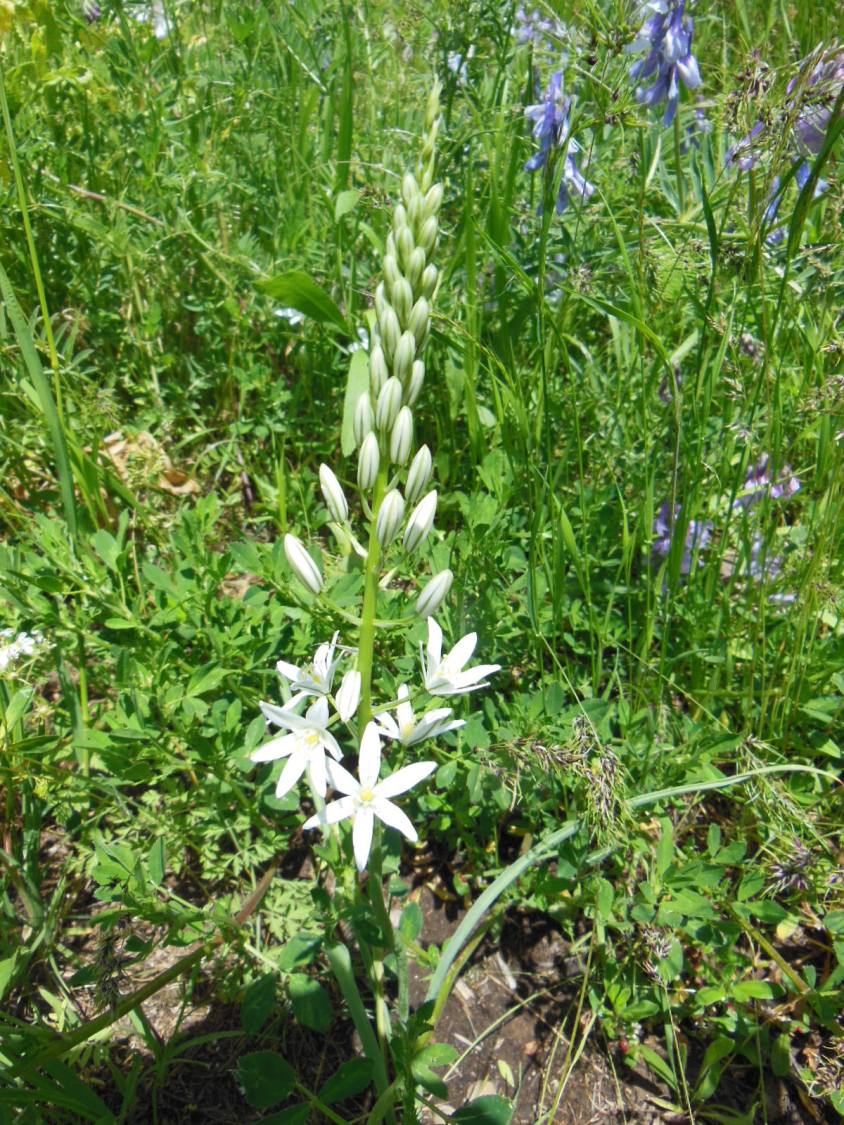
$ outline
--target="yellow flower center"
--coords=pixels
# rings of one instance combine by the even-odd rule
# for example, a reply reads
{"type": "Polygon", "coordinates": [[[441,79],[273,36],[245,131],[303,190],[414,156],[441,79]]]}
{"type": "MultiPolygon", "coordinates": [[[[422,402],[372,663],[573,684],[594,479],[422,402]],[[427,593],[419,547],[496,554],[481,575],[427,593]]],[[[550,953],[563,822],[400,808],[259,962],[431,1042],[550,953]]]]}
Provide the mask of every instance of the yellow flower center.
{"type": "Polygon", "coordinates": [[[359,794],[360,803],[366,804],[370,803],[374,797],[374,790],[370,788],[362,788],[359,794]]]}

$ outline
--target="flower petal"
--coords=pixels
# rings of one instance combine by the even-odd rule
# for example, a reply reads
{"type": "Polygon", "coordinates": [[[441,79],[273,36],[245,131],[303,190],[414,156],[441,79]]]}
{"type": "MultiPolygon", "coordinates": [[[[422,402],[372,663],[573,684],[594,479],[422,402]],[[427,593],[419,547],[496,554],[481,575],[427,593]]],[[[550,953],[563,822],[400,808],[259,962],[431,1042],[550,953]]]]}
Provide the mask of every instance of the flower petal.
{"type": "Polygon", "coordinates": [[[433,617],[429,615],[428,622],[428,634],[427,649],[428,671],[433,672],[439,664],[441,660],[443,635],[440,627],[433,617]]]}
{"type": "Polygon", "coordinates": [[[311,784],[314,790],[320,797],[324,798],[327,790],[326,768],[326,763],[325,754],[321,748],[311,754],[308,763],[308,776],[311,784]]]}
{"type": "Polygon", "coordinates": [[[267,720],[275,725],[280,726],[292,731],[311,729],[315,723],[306,716],[299,715],[288,708],[282,708],[262,702],[259,707],[267,720]]]}
{"type": "Polygon", "coordinates": [[[300,668],[283,660],[279,660],[276,665],[276,669],[279,674],[289,681],[297,681],[302,677],[302,672],[300,668]]]}
{"type": "Polygon", "coordinates": [[[311,817],[304,823],[303,828],[308,829],[319,827],[324,827],[335,824],[354,815],[356,807],[354,798],[350,796],[345,796],[337,800],[330,802],[325,808],[311,817]]]}
{"type": "Polygon", "coordinates": [[[477,633],[471,632],[460,639],[451,650],[446,658],[449,668],[456,669],[462,669],[471,657],[475,649],[477,642],[477,633]]]}
{"type": "Polygon", "coordinates": [[[379,730],[377,724],[369,721],[360,742],[358,771],[362,788],[371,788],[377,783],[381,762],[381,746],[379,730]]]}
{"type": "Polygon", "coordinates": [[[374,813],[369,807],[358,808],[354,821],[353,834],[353,847],[356,863],[359,871],[363,871],[366,867],[371,848],[374,823],[374,813]]]}
{"type": "Polygon", "coordinates": [[[258,748],[250,754],[250,760],[257,763],[271,761],[287,756],[294,751],[296,744],[296,735],[288,734],[276,738],[258,748]]]}
{"type": "Polygon", "coordinates": [[[304,772],[307,762],[307,755],[301,751],[296,751],[289,758],[279,778],[276,788],[276,798],[280,799],[294,787],[304,772]]]}
{"type": "Polygon", "coordinates": [[[390,801],[382,798],[376,798],[372,807],[374,813],[387,825],[400,831],[408,840],[415,841],[419,838],[412,823],[404,812],[396,805],[390,801]]]}
{"type": "Polygon", "coordinates": [[[376,721],[380,724],[383,736],[399,740],[401,736],[400,729],[392,715],[387,712],[376,714],[376,721]]]}
{"type": "Polygon", "coordinates": [[[377,798],[389,798],[395,796],[412,788],[436,769],[436,762],[426,761],[411,764],[400,769],[377,784],[375,788],[375,794],[377,798]]]}
{"type": "Polygon", "coordinates": [[[336,762],[327,761],[327,774],[329,782],[333,788],[345,794],[351,795],[355,795],[360,791],[360,786],[358,782],[345,768],[336,762]]]}

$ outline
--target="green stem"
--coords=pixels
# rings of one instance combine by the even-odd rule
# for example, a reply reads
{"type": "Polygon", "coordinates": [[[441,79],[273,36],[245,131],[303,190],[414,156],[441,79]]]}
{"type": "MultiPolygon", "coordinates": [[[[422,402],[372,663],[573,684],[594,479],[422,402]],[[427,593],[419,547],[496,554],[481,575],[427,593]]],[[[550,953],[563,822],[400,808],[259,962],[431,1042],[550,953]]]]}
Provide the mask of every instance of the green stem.
{"type": "Polygon", "coordinates": [[[685,185],[681,163],[681,139],[679,115],[675,113],[674,122],[674,152],[675,174],[677,182],[679,208],[682,215],[685,210],[685,185]]]}
{"type": "Polygon", "coordinates": [[[12,123],[6,95],[4,70],[0,62],[0,104],[14,177],[26,240],[41,310],[54,382],[54,396],[58,415],[63,428],[64,422],[60,377],[59,362],[40,268],[29,217],[29,206],[18,159],[12,123]]]}
{"type": "Polygon", "coordinates": [[[364,571],[364,595],[358,649],[358,670],[361,676],[361,699],[359,711],[360,735],[372,717],[371,690],[378,588],[380,571],[381,549],[376,533],[377,519],[387,482],[388,468],[385,457],[379,472],[374,491],[368,548],[364,571]]]}

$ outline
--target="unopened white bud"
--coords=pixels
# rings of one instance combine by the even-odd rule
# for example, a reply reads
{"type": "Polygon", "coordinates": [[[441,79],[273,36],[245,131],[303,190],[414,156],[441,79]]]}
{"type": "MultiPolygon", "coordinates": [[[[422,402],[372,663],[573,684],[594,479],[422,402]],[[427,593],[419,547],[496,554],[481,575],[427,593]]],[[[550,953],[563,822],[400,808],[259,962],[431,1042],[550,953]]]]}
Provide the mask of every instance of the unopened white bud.
{"type": "Polygon", "coordinates": [[[397,248],[395,239],[392,230],[388,231],[385,243],[385,256],[391,256],[397,260],[397,248]]]}
{"type": "Polygon", "coordinates": [[[360,447],[367,435],[372,431],[374,423],[374,414],[369,393],[365,392],[360,395],[356,404],[353,420],[353,433],[356,446],[360,447]]]}
{"type": "Polygon", "coordinates": [[[406,327],[413,304],[413,292],[410,282],[401,275],[391,286],[390,293],[392,304],[398,316],[401,326],[406,327]]]}
{"type": "Polygon", "coordinates": [[[416,354],[417,347],[415,335],[408,330],[402,333],[393,361],[393,374],[401,381],[403,386],[407,384],[411,374],[412,367],[416,354]]]}
{"type": "Polygon", "coordinates": [[[386,549],[394,539],[404,519],[405,509],[405,502],[398,489],[391,489],[383,499],[378,514],[376,524],[376,534],[382,549],[386,549]]]}
{"type": "Polygon", "coordinates": [[[408,471],[405,489],[405,496],[408,503],[415,503],[425,490],[430,480],[432,471],[432,458],[428,445],[422,445],[414,456],[408,471]]]}
{"type": "Polygon", "coordinates": [[[407,524],[403,539],[404,548],[410,553],[425,540],[432,529],[437,505],[437,492],[433,489],[423,499],[412,512],[407,524]]]}
{"type": "Polygon", "coordinates": [[[366,490],[373,487],[377,479],[380,465],[380,454],[378,440],[374,431],[370,431],[363,440],[359,451],[357,475],[358,483],[361,489],[366,490]]]}
{"type": "Polygon", "coordinates": [[[401,190],[402,196],[405,206],[409,208],[413,199],[420,195],[419,189],[414,176],[409,171],[403,176],[401,190]]]}
{"type": "Polygon", "coordinates": [[[334,520],[341,524],[345,523],[348,517],[348,504],[339,480],[329,466],[321,464],[319,470],[319,476],[322,494],[329,512],[334,520]]]}
{"type": "Polygon", "coordinates": [[[423,248],[429,258],[436,244],[438,231],[438,225],[436,217],[430,215],[423,223],[419,232],[418,241],[419,245],[423,248]]]}
{"type": "Polygon", "coordinates": [[[370,385],[373,395],[377,397],[378,394],[389,377],[389,370],[387,365],[382,347],[376,343],[371,352],[369,358],[370,376],[370,385]]]}
{"type": "Polygon", "coordinates": [[[401,332],[399,322],[394,309],[385,302],[382,311],[379,315],[379,325],[382,347],[387,360],[391,363],[401,332]]]}
{"type": "Polygon", "coordinates": [[[299,580],[314,594],[319,594],[323,586],[323,579],[319,568],[298,538],[289,533],[284,536],[283,544],[286,557],[291,568],[299,580]]]}
{"type": "Polygon", "coordinates": [[[434,292],[436,286],[438,275],[438,269],[432,264],[428,264],[422,272],[419,284],[419,288],[424,296],[430,300],[434,292]]]}
{"type": "Polygon", "coordinates": [[[434,184],[427,192],[424,198],[424,209],[426,217],[436,216],[440,208],[443,197],[443,188],[441,184],[434,184]]]}
{"type": "Polygon", "coordinates": [[[424,268],[425,270],[426,256],[424,250],[420,247],[416,245],[411,254],[406,269],[407,277],[414,290],[419,286],[424,268]]]}
{"type": "Polygon", "coordinates": [[[427,618],[438,610],[448,593],[453,582],[453,574],[451,570],[445,569],[432,578],[418,597],[416,604],[416,612],[420,617],[427,618]]]}
{"type": "Polygon", "coordinates": [[[399,411],[392,429],[390,440],[390,457],[392,462],[397,465],[404,465],[409,456],[413,438],[413,418],[411,410],[407,406],[403,406],[399,411]]]}
{"type": "Polygon", "coordinates": [[[398,268],[397,260],[394,254],[386,253],[383,260],[383,273],[388,285],[392,287],[402,276],[398,268]]]}
{"type": "Polygon", "coordinates": [[[376,427],[382,434],[391,430],[402,404],[402,387],[400,381],[392,375],[383,386],[378,396],[375,413],[375,421],[376,427]]]}
{"type": "Polygon", "coordinates": [[[426,297],[420,297],[411,310],[408,327],[415,337],[417,348],[420,351],[427,338],[430,319],[430,307],[426,297]]]}
{"type": "Polygon", "coordinates": [[[383,314],[386,303],[385,290],[383,282],[379,282],[375,290],[374,297],[374,301],[377,319],[380,321],[381,317],[383,314]]]}
{"type": "Polygon", "coordinates": [[[398,260],[401,267],[407,272],[412,253],[415,247],[414,239],[411,231],[409,227],[404,227],[401,232],[397,237],[398,260]]]}
{"type": "Polygon", "coordinates": [[[399,239],[402,231],[408,227],[408,214],[403,204],[399,203],[394,207],[393,218],[393,230],[396,238],[399,239]]]}
{"type": "Polygon", "coordinates": [[[361,690],[361,675],[359,671],[352,669],[345,673],[335,697],[336,711],[343,722],[348,722],[356,713],[359,705],[361,690]]]}
{"type": "Polygon", "coordinates": [[[408,220],[412,230],[417,231],[426,217],[423,199],[421,194],[417,194],[408,207],[407,212],[408,220]]]}
{"type": "Polygon", "coordinates": [[[421,391],[424,382],[425,372],[425,368],[424,364],[421,360],[417,360],[412,364],[411,375],[405,396],[405,400],[409,406],[413,406],[417,400],[421,391]]]}

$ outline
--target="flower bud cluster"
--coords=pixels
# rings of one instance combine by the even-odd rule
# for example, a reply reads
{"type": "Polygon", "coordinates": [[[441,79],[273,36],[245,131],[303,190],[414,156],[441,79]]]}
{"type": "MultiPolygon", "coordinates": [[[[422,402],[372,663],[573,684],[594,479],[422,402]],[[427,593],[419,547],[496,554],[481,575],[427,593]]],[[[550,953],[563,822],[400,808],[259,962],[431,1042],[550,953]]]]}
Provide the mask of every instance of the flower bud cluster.
{"type": "MultiPolygon", "coordinates": [[[[369,505],[379,548],[384,552],[398,540],[408,554],[418,549],[428,538],[433,528],[437,505],[437,490],[429,490],[432,473],[432,455],[426,444],[414,451],[414,407],[425,380],[424,348],[430,332],[431,304],[437,286],[438,270],[431,260],[438,241],[438,215],[443,199],[442,185],[434,183],[436,138],[439,126],[439,89],[434,89],[428,103],[422,149],[415,175],[407,172],[401,182],[401,199],[396,203],[385,247],[382,278],[374,294],[377,329],[369,358],[369,386],[355,404],[352,429],[358,452],[357,484],[362,493],[374,493],[369,505]],[[403,493],[399,488],[400,476],[391,476],[392,469],[406,469],[403,493]]],[[[340,481],[328,465],[319,466],[320,489],[336,532],[340,528],[359,554],[366,555],[349,531],[349,506],[340,481]]],[[[292,570],[307,589],[317,596],[323,587],[322,571],[308,550],[292,535],[285,536],[285,552],[292,570]]],[[[451,586],[452,573],[445,569],[430,580],[417,600],[416,611],[425,618],[439,609],[451,586]]]]}

